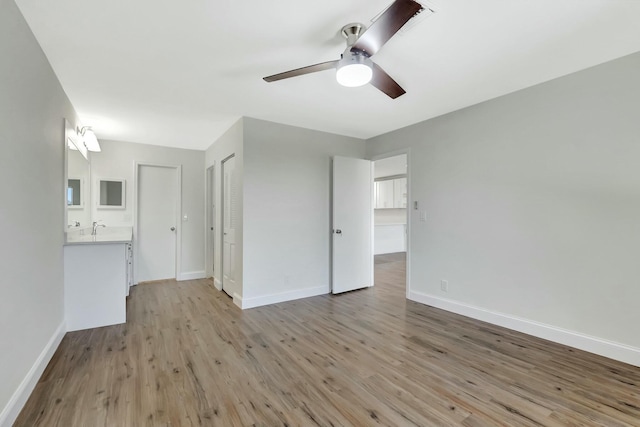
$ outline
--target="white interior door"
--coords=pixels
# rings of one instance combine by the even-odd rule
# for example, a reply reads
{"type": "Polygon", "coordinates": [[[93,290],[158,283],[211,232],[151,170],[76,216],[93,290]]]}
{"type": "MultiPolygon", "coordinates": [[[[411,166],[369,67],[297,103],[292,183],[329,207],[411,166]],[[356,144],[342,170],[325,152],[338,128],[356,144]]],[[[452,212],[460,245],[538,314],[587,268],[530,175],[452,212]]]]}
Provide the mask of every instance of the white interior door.
{"type": "Polygon", "coordinates": [[[223,239],[222,262],[222,286],[224,291],[232,297],[236,287],[236,264],[235,260],[236,238],[235,234],[237,222],[237,177],[235,171],[235,158],[233,156],[222,162],[223,190],[223,239]]]}
{"type": "Polygon", "coordinates": [[[137,239],[135,243],[138,247],[136,263],[137,267],[137,282],[176,278],[176,254],[177,178],[178,168],[143,165],[139,165],[138,174],[138,204],[137,239]]]}
{"type": "Polygon", "coordinates": [[[339,157],[335,156],[333,160],[333,189],[332,193],[333,215],[332,264],[332,290],[334,294],[361,288],[373,285],[372,222],[372,163],[367,160],[339,157]]]}

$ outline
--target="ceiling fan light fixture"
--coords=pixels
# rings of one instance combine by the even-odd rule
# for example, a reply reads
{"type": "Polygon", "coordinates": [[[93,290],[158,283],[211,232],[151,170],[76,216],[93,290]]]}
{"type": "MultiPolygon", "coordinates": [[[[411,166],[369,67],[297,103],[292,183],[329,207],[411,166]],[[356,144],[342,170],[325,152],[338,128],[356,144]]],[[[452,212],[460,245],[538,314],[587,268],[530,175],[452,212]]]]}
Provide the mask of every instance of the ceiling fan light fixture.
{"type": "Polygon", "coordinates": [[[336,70],[336,79],[339,84],[348,87],[357,87],[369,83],[393,100],[407,92],[378,65],[373,63],[370,58],[401,29],[412,19],[426,7],[415,0],[394,0],[392,4],[386,9],[367,27],[359,23],[345,24],[340,33],[345,37],[347,46],[340,59],[332,61],[328,61],[295,69],[264,77],[263,81],[272,82],[331,69],[336,70]]]}
{"type": "Polygon", "coordinates": [[[352,54],[340,60],[337,66],[336,79],[339,84],[346,87],[357,87],[365,85],[371,81],[373,74],[373,64],[371,60],[364,55],[358,54],[352,54]]]}

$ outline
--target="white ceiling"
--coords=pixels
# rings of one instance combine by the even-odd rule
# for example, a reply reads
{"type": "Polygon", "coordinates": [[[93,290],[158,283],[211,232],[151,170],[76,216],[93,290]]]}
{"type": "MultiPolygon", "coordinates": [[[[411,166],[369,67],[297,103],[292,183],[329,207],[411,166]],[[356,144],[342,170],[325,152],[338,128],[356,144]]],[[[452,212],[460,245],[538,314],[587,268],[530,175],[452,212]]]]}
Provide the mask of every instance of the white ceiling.
{"type": "Polygon", "coordinates": [[[85,125],[93,125],[99,138],[198,149],[205,149],[242,115],[361,138],[368,138],[629,54],[640,50],[640,0],[425,0],[437,12],[390,41],[373,57],[408,93],[393,101],[371,86],[347,89],[336,84],[333,70],[266,84],[261,77],[299,67],[338,58],[345,46],[338,30],[353,21],[368,24],[391,0],[336,0],[314,1],[286,0],[189,0],[110,0],[16,0],[85,125]]]}

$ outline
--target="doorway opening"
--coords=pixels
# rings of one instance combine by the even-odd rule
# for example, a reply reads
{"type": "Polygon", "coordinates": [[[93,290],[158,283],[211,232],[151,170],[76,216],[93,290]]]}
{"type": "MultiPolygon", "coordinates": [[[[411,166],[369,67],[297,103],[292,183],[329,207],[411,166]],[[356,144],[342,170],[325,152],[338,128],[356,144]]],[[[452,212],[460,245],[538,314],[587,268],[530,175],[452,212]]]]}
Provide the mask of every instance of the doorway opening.
{"type": "Polygon", "coordinates": [[[399,292],[408,294],[407,267],[408,237],[408,210],[409,202],[408,169],[408,155],[405,153],[376,159],[373,163],[374,175],[374,201],[373,205],[374,231],[374,282],[376,286],[382,286],[392,292],[399,292]]]}
{"type": "Polygon", "coordinates": [[[215,264],[214,260],[215,254],[215,218],[216,214],[215,209],[216,205],[215,192],[215,164],[207,168],[206,173],[206,237],[206,276],[208,277],[215,278],[215,264]]]}

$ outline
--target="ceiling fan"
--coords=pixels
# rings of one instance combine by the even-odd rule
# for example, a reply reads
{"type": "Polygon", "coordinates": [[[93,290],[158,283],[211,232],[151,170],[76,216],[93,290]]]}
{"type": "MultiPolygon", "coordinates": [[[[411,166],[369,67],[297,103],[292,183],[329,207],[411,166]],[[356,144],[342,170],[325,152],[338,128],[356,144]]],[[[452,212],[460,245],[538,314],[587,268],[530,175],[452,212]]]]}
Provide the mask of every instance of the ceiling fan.
{"type": "Polygon", "coordinates": [[[336,79],[342,86],[353,87],[361,86],[369,83],[393,99],[402,95],[407,92],[381,68],[370,59],[384,44],[412,18],[424,9],[421,4],[413,0],[396,0],[367,28],[362,24],[355,23],[344,26],[341,32],[346,39],[347,47],[338,60],[324,62],[269,76],[263,78],[267,83],[330,69],[336,69],[336,79]]]}

